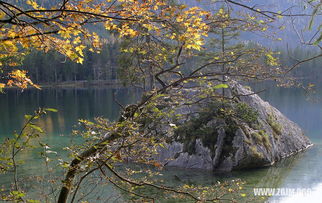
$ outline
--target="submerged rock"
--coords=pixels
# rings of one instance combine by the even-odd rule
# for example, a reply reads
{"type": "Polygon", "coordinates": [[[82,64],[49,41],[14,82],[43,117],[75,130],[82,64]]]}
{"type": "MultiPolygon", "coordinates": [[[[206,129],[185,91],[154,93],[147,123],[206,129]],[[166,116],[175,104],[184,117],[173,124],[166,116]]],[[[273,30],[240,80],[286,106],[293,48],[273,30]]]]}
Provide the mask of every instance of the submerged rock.
{"type": "MultiPolygon", "coordinates": [[[[220,100],[204,102],[188,107],[183,107],[176,109],[177,112],[188,117],[186,120],[176,121],[176,129],[172,132],[175,139],[168,143],[165,147],[160,149],[157,157],[158,161],[167,166],[212,170],[217,171],[228,171],[240,169],[262,167],[271,165],[280,160],[306,149],[313,145],[310,141],[304,134],[301,128],[295,123],[286,118],[282,113],[248,89],[235,82],[230,82],[230,88],[226,90],[226,94],[232,99],[227,102],[220,100]]],[[[189,96],[196,94],[191,90],[186,90],[189,96]]],[[[168,133],[170,128],[164,128],[168,133]]]]}

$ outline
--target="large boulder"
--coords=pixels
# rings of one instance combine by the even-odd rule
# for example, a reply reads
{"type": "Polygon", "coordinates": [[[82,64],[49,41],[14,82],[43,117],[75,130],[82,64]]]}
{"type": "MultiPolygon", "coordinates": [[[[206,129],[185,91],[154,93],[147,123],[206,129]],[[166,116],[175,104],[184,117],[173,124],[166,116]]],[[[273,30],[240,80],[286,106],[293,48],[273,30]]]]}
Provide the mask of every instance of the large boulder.
{"type": "MultiPolygon", "coordinates": [[[[264,101],[252,91],[233,81],[229,83],[229,89],[225,89],[225,95],[231,98],[225,101],[216,99],[211,102],[201,102],[188,108],[182,107],[176,109],[177,113],[189,115],[185,121],[172,121],[176,127],[172,131],[168,126],[163,128],[176,139],[170,141],[165,147],[160,149],[156,159],[161,163],[166,166],[212,170],[217,171],[228,171],[240,169],[262,167],[272,165],[277,161],[309,148],[312,144],[298,125],[287,118],[279,111],[268,103],[264,101]]],[[[186,94],[191,96],[197,94],[192,90],[186,90],[186,94]]]]}

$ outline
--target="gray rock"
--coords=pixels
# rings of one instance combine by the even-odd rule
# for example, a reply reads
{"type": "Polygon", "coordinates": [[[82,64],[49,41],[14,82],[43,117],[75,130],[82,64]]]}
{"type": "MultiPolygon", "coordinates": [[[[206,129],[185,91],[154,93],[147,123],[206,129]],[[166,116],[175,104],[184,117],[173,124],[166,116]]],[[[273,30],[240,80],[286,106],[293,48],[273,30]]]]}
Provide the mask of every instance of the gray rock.
{"type": "MultiPolygon", "coordinates": [[[[184,131],[185,135],[178,134],[178,139],[169,144],[164,148],[160,149],[157,159],[166,166],[212,170],[217,171],[228,171],[247,168],[252,168],[269,166],[282,159],[309,148],[312,144],[309,139],[305,136],[301,128],[296,124],[288,119],[279,111],[267,102],[263,101],[260,97],[236,82],[231,81],[229,90],[227,88],[226,94],[231,96],[234,101],[234,105],[241,103],[245,103],[254,110],[258,114],[257,119],[254,123],[246,122],[241,119],[231,118],[229,120],[215,115],[201,124],[199,131],[191,132],[185,129],[187,125],[194,126],[194,120],[190,118],[188,122],[177,122],[184,131]],[[204,134],[197,134],[201,129],[207,132],[204,134]]],[[[186,113],[190,115],[192,110],[197,112],[202,107],[208,106],[205,101],[203,104],[177,109],[180,114],[186,113]]],[[[189,96],[196,94],[196,90],[187,90],[189,96]]]]}

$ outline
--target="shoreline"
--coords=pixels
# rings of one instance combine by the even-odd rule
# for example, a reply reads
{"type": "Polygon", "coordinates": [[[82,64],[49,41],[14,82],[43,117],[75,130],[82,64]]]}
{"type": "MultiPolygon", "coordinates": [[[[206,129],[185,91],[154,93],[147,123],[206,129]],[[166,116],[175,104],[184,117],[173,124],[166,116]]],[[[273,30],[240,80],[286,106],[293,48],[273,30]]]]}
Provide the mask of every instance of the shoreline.
{"type": "MultiPolygon", "coordinates": [[[[55,83],[44,83],[36,84],[40,86],[40,88],[81,88],[100,87],[115,87],[113,86],[120,87],[126,87],[118,80],[92,80],[90,81],[84,80],[80,81],[70,81],[55,83]]],[[[6,87],[3,89],[14,89],[19,87],[6,87]]],[[[27,89],[31,89],[35,87],[28,86],[27,89]]]]}
{"type": "Polygon", "coordinates": [[[122,85],[122,83],[118,80],[82,80],[80,81],[68,81],[56,83],[45,83],[39,84],[40,86],[44,88],[49,87],[80,87],[97,86],[105,86],[118,85],[122,85]]]}

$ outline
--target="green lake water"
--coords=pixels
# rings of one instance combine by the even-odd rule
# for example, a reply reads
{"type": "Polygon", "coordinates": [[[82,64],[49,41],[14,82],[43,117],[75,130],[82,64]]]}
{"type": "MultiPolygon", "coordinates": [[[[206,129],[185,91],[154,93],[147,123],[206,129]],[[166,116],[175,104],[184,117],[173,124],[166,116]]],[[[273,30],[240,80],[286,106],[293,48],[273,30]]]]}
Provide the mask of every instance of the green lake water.
{"type": "MultiPolygon", "coordinates": [[[[295,196],[273,197],[268,199],[269,202],[281,202],[285,203],[292,202],[321,202],[322,196],[322,100],[318,100],[314,101],[308,100],[304,91],[296,89],[284,89],[274,88],[263,92],[260,96],[271,103],[292,120],[299,124],[304,130],[306,134],[316,144],[311,149],[278,163],[272,167],[259,169],[235,172],[227,174],[214,174],[210,172],[193,170],[173,169],[175,168],[166,169],[163,173],[166,180],[172,184],[215,184],[217,181],[228,180],[239,178],[246,182],[244,188],[245,192],[249,197],[253,197],[253,188],[307,188],[313,191],[310,195],[304,196],[305,200],[295,196]]],[[[31,113],[39,107],[47,107],[59,109],[58,113],[51,113],[40,121],[40,125],[46,130],[47,134],[45,139],[54,151],[59,151],[70,143],[72,130],[77,124],[78,119],[92,119],[98,116],[106,117],[112,120],[118,118],[119,106],[113,101],[113,94],[121,104],[125,104],[133,102],[139,99],[140,92],[134,89],[110,88],[92,88],[76,89],[70,88],[68,89],[43,89],[42,91],[30,89],[23,91],[12,89],[6,90],[6,94],[0,94],[0,140],[11,135],[15,130],[19,130],[23,124],[23,115],[31,113]]],[[[28,177],[43,170],[40,166],[39,154],[30,152],[22,155],[27,164],[20,169],[22,176],[28,177]]],[[[0,178],[0,187],[3,187],[11,181],[10,177],[2,175],[0,178]]],[[[119,192],[110,188],[109,192],[114,194],[119,192]]],[[[113,200],[115,202],[121,201],[121,199],[113,200]]],[[[106,202],[98,200],[94,202],[106,202]]],[[[262,200],[258,202],[263,202],[268,200],[262,200]]]]}

